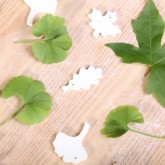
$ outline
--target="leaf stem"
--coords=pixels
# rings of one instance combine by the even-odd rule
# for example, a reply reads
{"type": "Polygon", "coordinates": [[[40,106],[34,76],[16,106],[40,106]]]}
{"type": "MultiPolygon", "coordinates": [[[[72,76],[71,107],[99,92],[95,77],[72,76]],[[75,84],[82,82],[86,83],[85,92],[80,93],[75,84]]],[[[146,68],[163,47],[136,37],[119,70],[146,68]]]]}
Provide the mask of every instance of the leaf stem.
{"type": "Polygon", "coordinates": [[[32,40],[19,40],[14,42],[17,44],[25,44],[34,43],[36,41],[42,41],[42,39],[34,39],[32,40]]]}
{"type": "Polygon", "coordinates": [[[165,139],[165,136],[158,136],[145,133],[135,130],[131,128],[129,128],[130,131],[140,134],[146,136],[159,139],[165,139]]]}
{"type": "Polygon", "coordinates": [[[145,78],[151,71],[150,67],[149,67],[146,72],[144,76],[145,78]]]}
{"type": "Polygon", "coordinates": [[[14,112],[11,116],[6,119],[1,123],[0,122],[0,127],[4,125],[14,118],[16,115],[24,109],[25,105],[23,105],[19,107],[16,111],[17,112],[14,112]]]}

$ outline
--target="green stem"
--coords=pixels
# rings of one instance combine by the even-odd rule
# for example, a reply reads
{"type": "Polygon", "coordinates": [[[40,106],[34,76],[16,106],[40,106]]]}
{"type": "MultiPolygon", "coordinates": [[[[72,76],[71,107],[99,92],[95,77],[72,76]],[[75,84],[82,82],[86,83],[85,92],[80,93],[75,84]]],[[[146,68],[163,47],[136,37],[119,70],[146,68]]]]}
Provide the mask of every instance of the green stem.
{"type": "Polygon", "coordinates": [[[165,136],[158,136],[145,133],[140,132],[140,131],[135,130],[131,128],[128,129],[131,131],[142,135],[147,136],[154,138],[161,139],[165,139],[165,136]]]}
{"type": "Polygon", "coordinates": [[[14,42],[17,44],[25,44],[34,43],[36,41],[42,41],[42,39],[35,39],[33,40],[19,40],[14,42]]]}
{"type": "Polygon", "coordinates": [[[16,112],[14,112],[11,116],[6,119],[1,123],[0,122],[0,127],[4,125],[14,118],[16,115],[24,109],[25,105],[23,105],[19,107],[16,112]]]}

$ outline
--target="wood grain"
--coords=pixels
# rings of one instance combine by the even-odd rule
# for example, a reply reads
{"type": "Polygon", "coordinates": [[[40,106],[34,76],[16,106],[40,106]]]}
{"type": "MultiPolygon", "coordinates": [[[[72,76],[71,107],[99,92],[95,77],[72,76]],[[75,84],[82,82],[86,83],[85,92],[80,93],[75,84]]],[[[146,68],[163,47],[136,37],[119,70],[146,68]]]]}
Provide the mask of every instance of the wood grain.
{"type": "MultiPolygon", "coordinates": [[[[59,0],[56,14],[65,17],[68,30],[73,39],[73,46],[67,59],[62,63],[50,65],[45,65],[40,63],[34,59],[30,45],[18,45],[14,44],[15,40],[20,39],[31,38],[31,28],[26,25],[26,18],[30,9],[20,0],[0,0],[0,71],[0,88],[3,89],[7,82],[16,75],[27,75],[44,82],[48,91],[52,96],[54,104],[51,115],[44,121],[38,125],[28,126],[22,124],[15,120],[13,120],[6,125],[0,128],[0,165],[65,165],[62,161],[53,151],[52,141],[60,130],[73,136],[77,134],[81,129],[84,122],[87,121],[92,124],[92,128],[84,141],[84,144],[89,154],[89,159],[79,164],[82,165],[111,165],[116,162],[119,165],[165,165],[165,141],[161,140],[157,140],[132,133],[128,133],[123,137],[116,139],[108,139],[99,134],[106,116],[111,109],[119,105],[123,105],[128,104],[138,106],[145,117],[145,125],[135,126],[139,129],[146,132],[161,135],[165,134],[165,111],[153,97],[145,94],[144,89],[144,75],[147,70],[146,66],[139,64],[123,64],[119,58],[115,56],[113,52],[103,45],[108,42],[122,41],[137,44],[134,34],[131,27],[131,19],[136,18],[145,5],[146,0],[140,0],[136,1],[128,0],[96,0],[91,1],[87,0],[59,0]],[[89,20],[86,15],[90,13],[93,7],[102,10],[104,14],[108,10],[116,10],[118,13],[118,23],[121,27],[122,33],[115,38],[110,37],[106,40],[101,37],[96,41],[92,36],[92,30],[88,25],[89,20]],[[86,67],[92,65],[102,68],[104,76],[99,86],[95,86],[90,90],[82,90],[78,92],[73,91],[65,93],[59,88],[68,82],[71,78],[73,73],[77,72],[82,67],[86,67]]],[[[2,121],[16,109],[18,101],[15,97],[7,100],[0,99],[0,120],[2,121]]],[[[165,0],[154,0],[162,15],[165,20],[165,0]]]]}

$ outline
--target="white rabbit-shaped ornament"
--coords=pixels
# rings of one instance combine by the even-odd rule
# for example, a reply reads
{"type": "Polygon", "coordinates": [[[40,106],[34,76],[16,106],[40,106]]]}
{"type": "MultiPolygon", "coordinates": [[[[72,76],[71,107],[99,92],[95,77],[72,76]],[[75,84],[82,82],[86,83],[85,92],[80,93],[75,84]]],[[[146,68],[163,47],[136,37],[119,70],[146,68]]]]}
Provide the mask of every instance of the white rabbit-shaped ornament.
{"type": "Polygon", "coordinates": [[[27,25],[32,26],[33,22],[34,19],[37,14],[42,13],[51,13],[51,14],[55,13],[57,4],[57,0],[23,0],[31,9],[30,13],[27,20],[27,25]]]}
{"type": "Polygon", "coordinates": [[[82,161],[83,161],[87,160],[88,156],[88,155],[84,147],[83,146],[82,142],[85,137],[87,134],[90,128],[90,125],[87,123],[85,123],[83,128],[81,132],[78,136],[74,137],[69,136],[61,132],[57,134],[57,135],[53,143],[53,144],[55,148],[55,152],[57,153],[59,157],[63,157],[63,160],[64,162],[76,164],[82,161]]]}

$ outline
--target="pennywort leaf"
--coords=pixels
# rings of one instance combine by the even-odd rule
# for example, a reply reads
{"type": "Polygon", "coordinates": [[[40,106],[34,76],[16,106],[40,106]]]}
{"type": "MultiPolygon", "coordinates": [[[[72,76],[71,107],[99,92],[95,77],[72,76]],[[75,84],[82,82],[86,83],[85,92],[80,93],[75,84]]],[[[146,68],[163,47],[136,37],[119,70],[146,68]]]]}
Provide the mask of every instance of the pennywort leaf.
{"type": "Polygon", "coordinates": [[[132,122],[141,123],[145,122],[144,121],[142,114],[140,113],[136,107],[132,106],[121,106],[115,109],[110,112],[106,119],[104,128],[101,131],[102,133],[108,137],[113,137],[113,138],[121,136],[126,133],[129,129],[128,124],[132,122]]]}
{"type": "Polygon", "coordinates": [[[4,121],[1,125],[7,122],[13,118],[15,117],[17,119],[23,123],[31,125],[37,123],[41,122],[44,119],[49,115],[52,105],[52,101],[50,96],[46,91],[45,93],[45,88],[43,83],[37,80],[33,80],[32,78],[25,76],[19,76],[14,78],[6,85],[6,86],[4,90],[2,92],[2,97],[6,99],[13,96],[18,96],[21,100],[22,103],[21,104],[16,112],[10,117],[4,121]]]}
{"type": "Polygon", "coordinates": [[[47,14],[37,22],[34,26],[32,30],[33,31],[33,35],[37,37],[41,37],[39,39],[31,40],[23,40],[15,42],[17,43],[32,43],[32,47],[35,58],[40,61],[46,64],[48,64],[57,63],[62,61],[66,58],[68,54],[68,50],[71,48],[72,44],[72,40],[69,35],[66,28],[65,24],[65,20],[61,17],[50,15],[52,14],[47,14]]]}
{"type": "Polygon", "coordinates": [[[101,131],[102,134],[110,138],[114,138],[119,137],[125,134],[126,132],[131,131],[135,133],[137,133],[146,136],[153,137],[151,138],[165,139],[165,136],[161,136],[153,135],[141,132],[130,127],[128,124],[133,122],[136,123],[144,123],[144,119],[142,114],[139,111],[137,107],[131,106],[129,106],[125,105],[127,106],[123,106],[117,107],[118,108],[112,110],[108,115],[105,122],[104,126],[101,131]]]}
{"type": "Polygon", "coordinates": [[[154,3],[153,0],[148,0],[148,2],[146,6],[143,11],[137,19],[132,21],[132,26],[138,42],[139,47],[136,47],[130,44],[126,43],[114,43],[106,44],[106,46],[110,48],[114,51],[116,55],[122,58],[125,63],[132,63],[136,62],[148,65],[150,72],[150,76],[148,82],[147,93],[149,94],[153,94],[157,99],[160,103],[161,105],[165,106],[165,47],[161,46],[161,42],[165,27],[165,23],[154,3]]]}

